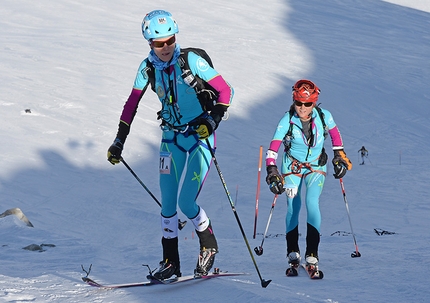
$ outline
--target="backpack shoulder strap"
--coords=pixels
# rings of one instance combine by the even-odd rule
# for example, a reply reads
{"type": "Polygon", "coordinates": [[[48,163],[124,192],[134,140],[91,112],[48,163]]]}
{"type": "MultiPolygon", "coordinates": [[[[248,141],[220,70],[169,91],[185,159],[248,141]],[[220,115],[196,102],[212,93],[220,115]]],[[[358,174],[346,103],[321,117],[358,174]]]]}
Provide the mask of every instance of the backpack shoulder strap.
{"type": "MultiPolygon", "coordinates": [[[[292,135],[293,124],[291,122],[289,125],[289,128],[287,132],[286,136],[291,137],[292,135]]],[[[290,121],[294,114],[294,105],[292,105],[289,110],[288,113],[289,111],[289,119],[290,121]]]]}
{"type": "Polygon", "coordinates": [[[197,75],[194,75],[191,71],[188,60],[188,56],[189,52],[192,52],[206,60],[211,67],[213,67],[212,62],[209,56],[205,50],[191,47],[182,49],[178,60],[181,70],[181,75],[185,83],[190,86],[194,89],[196,93],[200,103],[203,110],[210,112],[214,107],[219,96],[219,93],[208,83],[197,75]]]}
{"type": "MultiPolygon", "coordinates": [[[[291,139],[293,136],[292,129],[293,131],[293,124],[291,123],[289,123],[289,126],[288,130],[284,137],[282,141],[284,145],[284,151],[289,154],[289,150],[291,146],[291,139]]],[[[289,114],[289,122],[291,122],[290,121],[294,114],[294,105],[292,105],[289,110],[288,112],[289,114]]]]}
{"type": "Polygon", "coordinates": [[[325,116],[320,107],[319,106],[318,104],[317,106],[315,106],[316,109],[322,122],[323,128],[326,129],[325,116]]]}
{"type": "Polygon", "coordinates": [[[194,88],[197,93],[198,93],[201,88],[200,85],[200,81],[203,81],[197,76],[193,75],[190,69],[189,63],[188,60],[188,53],[191,51],[190,48],[186,48],[182,49],[181,47],[180,55],[178,59],[178,62],[181,69],[181,75],[185,83],[194,88]]]}
{"type": "MultiPolygon", "coordinates": [[[[180,56],[179,56],[178,60],[182,73],[181,75],[185,83],[192,87],[193,87],[197,94],[198,94],[205,89],[205,84],[206,82],[197,75],[194,75],[191,71],[188,60],[188,53],[193,51],[196,55],[201,56],[200,53],[205,51],[200,49],[194,48],[185,48],[183,49],[181,48],[180,56]]],[[[203,59],[207,60],[204,56],[203,59]]]]}
{"type": "Polygon", "coordinates": [[[187,59],[188,57],[188,53],[191,52],[195,53],[196,54],[206,60],[209,65],[213,68],[213,63],[210,57],[207,52],[203,49],[195,47],[190,47],[186,48],[181,48],[181,56],[185,56],[183,57],[187,59]]]}
{"type": "Polygon", "coordinates": [[[188,56],[189,48],[181,48],[180,51],[180,55],[178,59],[178,61],[182,71],[183,72],[190,69],[188,61],[188,56]]]}
{"type": "Polygon", "coordinates": [[[150,83],[151,88],[155,93],[155,73],[153,64],[148,60],[147,59],[146,75],[147,73],[149,83],[150,83]]]}
{"type": "Polygon", "coordinates": [[[325,116],[318,104],[318,105],[315,106],[315,108],[317,111],[321,120],[324,131],[324,137],[325,139],[328,133],[328,128],[325,122],[325,116]]]}

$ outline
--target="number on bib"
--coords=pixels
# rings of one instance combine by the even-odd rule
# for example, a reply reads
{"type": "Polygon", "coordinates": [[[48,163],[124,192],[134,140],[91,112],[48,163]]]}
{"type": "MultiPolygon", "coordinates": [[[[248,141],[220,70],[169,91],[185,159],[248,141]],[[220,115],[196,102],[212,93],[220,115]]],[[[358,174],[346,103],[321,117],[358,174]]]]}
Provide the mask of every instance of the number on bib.
{"type": "Polygon", "coordinates": [[[171,162],[171,153],[169,152],[160,152],[160,159],[159,166],[160,174],[170,174],[171,162]]]}

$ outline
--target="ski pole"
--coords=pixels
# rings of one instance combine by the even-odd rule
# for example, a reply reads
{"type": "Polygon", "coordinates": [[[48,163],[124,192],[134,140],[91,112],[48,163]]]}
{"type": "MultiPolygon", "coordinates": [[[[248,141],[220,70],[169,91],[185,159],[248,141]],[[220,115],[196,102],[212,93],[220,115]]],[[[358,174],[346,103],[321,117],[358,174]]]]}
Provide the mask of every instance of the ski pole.
{"type": "Polygon", "coordinates": [[[273,200],[269,216],[266,227],[261,244],[259,247],[255,247],[254,250],[257,255],[259,255],[259,256],[263,254],[263,244],[266,237],[271,220],[274,208],[276,204],[276,202],[278,195],[275,195],[273,200]]]}
{"type": "Polygon", "coordinates": [[[226,183],[219,166],[214,152],[208,139],[205,139],[206,143],[210,152],[215,166],[226,194],[232,209],[246,245],[257,272],[261,283],[262,288],[266,288],[272,280],[265,280],[263,279],[259,270],[251,249],[245,233],[241,223],[238,215],[233,201],[227,187],[226,183]]]}
{"type": "Polygon", "coordinates": [[[258,171],[258,176],[257,187],[256,198],[255,211],[254,230],[253,235],[253,239],[255,239],[256,235],[256,231],[258,212],[259,204],[260,186],[262,161],[263,146],[260,146],[259,160],[258,171]]]}
{"type": "MultiPolygon", "coordinates": [[[[162,206],[160,202],[159,201],[148,188],[137,175],[131,168],[123,158],[120,159],[120,160],[126,167],[130,172],[142,186],[153,199],[160,207],[162,206]]],[[[185,225],[186,225],[187,221],[181,221],[179,218],[178,221],[178,226],[179,230],[182,230],[185,225]]]]}
{"type": "Polygon", "coordinates": [[[366,157],[372,166],[374,165],[372,163],[368,156],[367,154],[366,157]]]}
{"type": "Polygon", "coordinates": [[[355,247],[355,252],[351,253],[351,257],[353,258],[357,257],[361,257],[361,255],[359,251],[358,252],[358,247],[354,232],[353,231],[352,223],[351,220],[350,213],[347,200],[344,186],[342,178],[339,179],[343,196],[343,197],[345,204],[347,213],[352,234],[355,247]]]}

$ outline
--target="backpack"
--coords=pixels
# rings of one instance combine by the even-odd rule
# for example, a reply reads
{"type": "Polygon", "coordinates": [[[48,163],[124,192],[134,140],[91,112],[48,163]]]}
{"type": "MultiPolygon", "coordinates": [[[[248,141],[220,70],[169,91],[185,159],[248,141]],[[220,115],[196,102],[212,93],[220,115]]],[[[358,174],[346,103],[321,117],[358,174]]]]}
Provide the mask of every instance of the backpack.
{"type": "MultiPolygon", "coordinates": [[[[207,61],[209,65],[213,68],[213,64],[211,59],[205,50],[199,48],[192,47],[188,48],[182,48],[178,60],[182,73],[181,75],[185,83],[194,88],[200,103],[203,111],[210,112],[213,108],[218,100],[219,94],[212,86],[202,79],[197,75],[193,75],[190,69],[187,58],[189,52],[193,52],[207,61]]],[[[153,65],[148,61],[147,63],[148,71],[147,71],[150,84],[151,84],[151,88],[155,93],[155,74],[153,65]]]]}

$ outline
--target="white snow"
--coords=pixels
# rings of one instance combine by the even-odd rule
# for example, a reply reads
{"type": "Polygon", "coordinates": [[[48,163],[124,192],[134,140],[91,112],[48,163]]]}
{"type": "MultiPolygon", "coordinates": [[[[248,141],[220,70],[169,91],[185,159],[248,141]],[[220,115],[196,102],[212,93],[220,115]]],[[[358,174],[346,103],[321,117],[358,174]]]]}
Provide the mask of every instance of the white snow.
{"type": "MultiPolygon", "coordinates": [[[[269,302],[427,302],[428,290],[426,263],[430,256],[428,185],[430,93],[428,87],[430,80],[430,2],[421,0],[395,1],[360,0],[291,1],[180,1],[162,0],[152,3],[137,1],[65,0],[57,1],[3,0],[0,10],[0,102],[1,126],[0,212],[19,207],[35,227],[29,227],[13,215],[0,218],[0,302],[269,302]],[[216,170],[212,168],[199,201],[211,218],[220,248],[215,265],[223,270],[249,272],[250,276],[194,282],[186,284],[117,290],[99,290],[83,284],[81,265],[87,269],[92,264],[90,277],[104,283],[144,282],[147,272],[144,263],[154,268],[161,259],[160,208],[123,165],[113,166],[106,161],[106,151],[115,137],[120,113],[131,89],[137,68],[149,50],[139,28],[145,13],[157,8],[170,10],[179,24],[178,44],[205,48],[211,56],[217,69],[233,86],[236,92],[228,120],[222,123],[218,131],[217,159],[252,249],[260,245],[273,198],[264,181],[265,173],[263,168],[257,230],[257,237],[253,239],[259,146],[267,148],[278,121],[291,104],[291,86],[300,78],[312,79],[321,89],[320,105],[331,111],[344,139],[345,149],[355,166],[344,178],[348,204],[361,258],[351,258],[354,244],[339,181],[333,178],[331,164],[320,203],[323,219],[321,231],[320,266],[326,276],[321,281],[311,281],[303,273],[297,278],[285,277],[285,197],[278,199],[264,247],[263,256],[253,255],[264,280],[273,280],[267,288],[263,288],[216,170]],[[358,149],[363,145],[370,151],[365,165],[359,165],[358,149]],[[21,249],[31,244],[55,244],[41,252],[21,249]],[[378,236],[373,229],[384,230],[395,234],[378,236]]],[[[160,135],[156,114],[160,105],[154,93],[148,91],[141,103],[123,154],[124,158],[155,196],[159,197],[157,161],[160,135]]],[[[183,274],[192,273],[197,258],[198,240],[193,237],[193,225],[189,222],[180,233],[180,250],[183,274]]],[[[300,233],[305,236],[305,209],[301,210],[300,233]]],[[[305,239],[302,235],[299,242],[304,251],[305,239]]]]}

